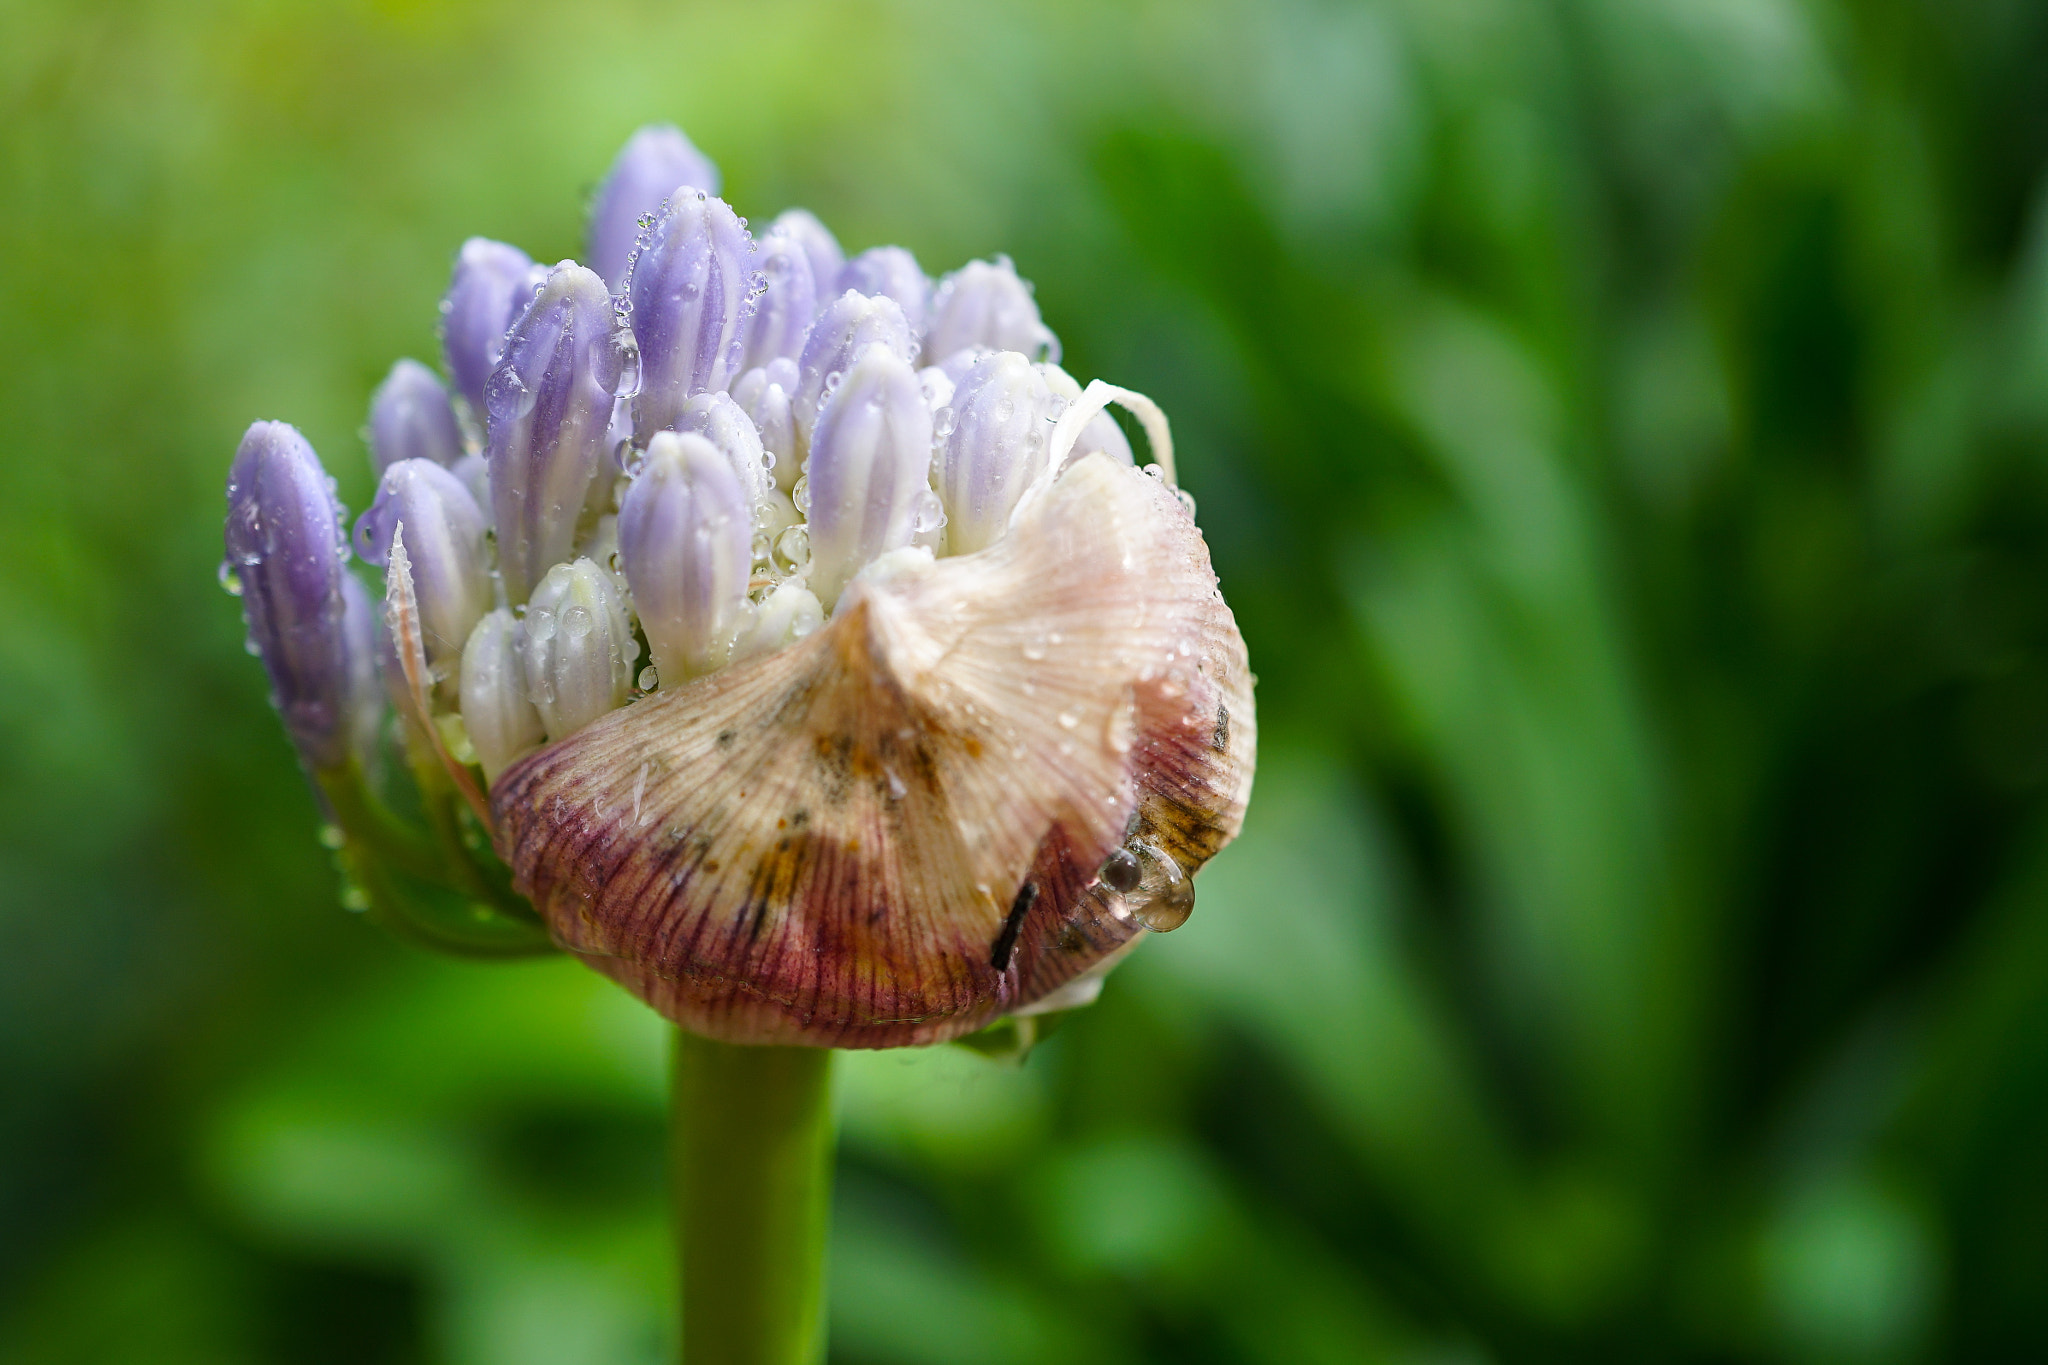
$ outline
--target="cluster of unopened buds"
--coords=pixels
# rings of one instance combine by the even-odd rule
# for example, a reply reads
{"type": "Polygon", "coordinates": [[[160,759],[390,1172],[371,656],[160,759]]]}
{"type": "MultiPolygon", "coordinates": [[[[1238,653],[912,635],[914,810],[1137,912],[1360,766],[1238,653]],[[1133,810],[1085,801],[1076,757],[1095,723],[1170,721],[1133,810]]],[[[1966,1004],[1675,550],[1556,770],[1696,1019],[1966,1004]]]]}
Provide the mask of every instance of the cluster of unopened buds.
{"type": "Polygon", "coordinates": [[[476,238],[461,247],[441,313],[447,378],[403,359],[373,396],[368,432],[378,492],[352,530],[354,556],[385,573],[381,603],[352,571],[345,515],[313,450],[292,426],[259,421],[245,435],[230,472],[223,581],[239,595],[277,707],[322,795],[352,903],[433,944],[475,952],[573,951],[691,1030],[730,1041],[877,1047],[930,1042],[1087,1001],[1128,946],[1189,916],[1192,872],[1237,832],[1251,779],[1255,731],[1245,650],[1174,472],[1166,418],[1142,395],[1070,377],[1027,285],[1005,259],[972,262],[933,284],[908,250],[884,246],[849,257],[810,213],[786,211],[756,237],[718,194],[718,173],[675,128],[654,126],[627,142],[594,204],[587,264],[536,265],[514,246],[476,238]],[[1151,459],[1141,470],[1110,403],[1135,413],[1151,459]]]}

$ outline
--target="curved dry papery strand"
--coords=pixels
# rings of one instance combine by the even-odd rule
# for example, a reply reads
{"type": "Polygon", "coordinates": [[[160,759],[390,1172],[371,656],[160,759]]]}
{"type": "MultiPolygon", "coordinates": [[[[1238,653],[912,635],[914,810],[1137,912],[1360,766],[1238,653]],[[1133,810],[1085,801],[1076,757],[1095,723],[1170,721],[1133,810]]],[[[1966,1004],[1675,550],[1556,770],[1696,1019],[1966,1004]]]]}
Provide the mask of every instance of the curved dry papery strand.
{"type": "Polygon", "coordinates": [[[1190,875],[1239,830],[1256,750],[1250,678],[1242,638],[1219,592],[1202,537],[1169,487],[1105,457],[1089,457],[1022,509],[1007,535],[988,550],[853,583],[842,611],[815,635],[612,713],[508,769],[492,792],[499,846],[558,940],[682,1026],[725,1041],[856,1047],[915,1045],[960,1036],[1071,983],[1144,932],[1142,916],[1103,878],[1105,860],[1128,846],[1190,875]]]}

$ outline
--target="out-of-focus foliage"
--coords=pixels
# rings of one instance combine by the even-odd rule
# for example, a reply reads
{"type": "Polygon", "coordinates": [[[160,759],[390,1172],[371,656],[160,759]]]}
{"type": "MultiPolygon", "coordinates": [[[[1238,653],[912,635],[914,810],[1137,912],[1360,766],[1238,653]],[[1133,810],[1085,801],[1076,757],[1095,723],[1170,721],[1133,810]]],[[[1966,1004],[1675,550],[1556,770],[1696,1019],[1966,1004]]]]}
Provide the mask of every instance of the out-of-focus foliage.
{"type": "Polygon", "coordinates": [[[935,270],[1002,249],[1030,276],[1079,376],[1109,376],[1160,398],[1259,674],[1265,760],[1245,837],[1204,874],[1190,927],[1150,945],[1020,1070],[954,1050],[849,1057],[833,1290],[834,1360],[855,1364],[1568,1360],[1897,1362],[2048,1355],[2048,217],[2048,9],[2011,0],[1260,0],[638,4],[17,0],[0,11],[0,1105],[0,1358],[12,1362],[622,1362],[659,1360],[666,1340],[659,1026],[572,962],[481,968],[422,959],[337,909],[313,810],[214,576],[226,459],[251,417],[297,421],[360,508],[370,485],[357,430],[370,388],[396,355],[434,356],[434,303],[459,240],[488,233],[552,260],[578,250],[583,196],[637,123],[673,118],[720,161],[742,213],[807,203],[854,248],[899,241],[935,270]]]}

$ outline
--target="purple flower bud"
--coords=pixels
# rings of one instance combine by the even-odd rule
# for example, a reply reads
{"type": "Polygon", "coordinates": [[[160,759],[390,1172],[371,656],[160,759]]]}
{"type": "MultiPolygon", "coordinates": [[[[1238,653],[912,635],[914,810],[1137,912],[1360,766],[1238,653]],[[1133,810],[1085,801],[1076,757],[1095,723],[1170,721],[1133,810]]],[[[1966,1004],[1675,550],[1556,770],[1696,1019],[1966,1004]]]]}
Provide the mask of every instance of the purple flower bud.
{"type": "Polygon", "coordinates": [[[947,514],[946,539],[952,554],[972,553],[1000,539],[1018,499],[1045,468],[1053,396],[1044,379],[1024,356],[1015,352],[996,352],[976,363],[961,380],[951,402],[952,426],[937,455],[935,482],[947,514]]]}
{"type": "Polygon", "coordinates": [[[1043,322],[1028,283],[1019,278],[1008,256],[998,256],[994,262],[973,261],[941,281],[932,301],[930,326],[924,343],[928,363],[942,363],[959,350],[974,347],[1021,352],[1031,358],[1060,359],[1058,339],[1043,322]]]}
{"type": "Polygon", "coordinates": [[[380,474],[395,463],[411,459],[427,459],[444,466],[452,466],[464,453],[463,437],[445,386],[431,370],[417,361],[401,358],[372,396],[369,431],[373,470],[380,474]]]}
{"type": "Polygon", "coordinates": [[[793,235],[802,245],[810,263],[812,276],[818,295],[818,303],[822,306],[833,291],[832,286],[844,261],[844,254],[835,237],[816,216],[801,208],[792,208],[779,215],[769,228],[769,232],[793,235]]]}
{"type": "Polygon", "coordinates": [[[522,603],[549,568],[570,558],[593,485],[607,458],[606,434],[623,371],[612,301],[598,275],[569,261],[554,268],[507,338],[503,358],[488,387],[489,437],[487,451],[500,568],[509,602],[522,603]]]}
{"type": "Polygon", "coordinates": [[[914,336],[923,336],[929,314],[931,283],[910,251],[902,247],[884,246],[869,249],[846,261],[837,276],[833,288],[834,293],[852,290],[865,295],[890,297],[898,303],[914,336]]]}
{"type": "Polygon", "coordinates": [[[858,569],[885,552],[909,545],[918,531],[942,515],[927,482],[932,450],[932,421],[916,374],[907,359],[889,344],[873,344],[860,353],[817,419],[806,470],[807,514],[810,555],[808,584],[828,608],[858,569]]]}
{"type": "Polygon", "coordinates": [[[803,341],[818,310],[821,291],[812,275],[810,260],[800,239],[792,232],[772,229],[756,243],[755,261],[766,285],[746,326],[740,368],[742,372],[764,366],[778,358],[794,359],[800,354],[803,341]]]}
{"type": "Polygon", "coordinates": [[[741,406],[729,393],[697,394],[685,404],[674,425],[676,431],[701,435],[717,449],[737,478],[747,500],[750,517],[753,508],[765,501],[773,484],[769,459],[756,426],[741,406]]]}
{"type": "Polygon", "coordinates": [[[651,441],[643,467],[625,496],[619,519],[620,558],[660,679],[671,686],[724,665],[744,617],[752,565],[753,507],[746,489],[723,452],[700,434],[663,432],[651,441]]]}
{"type": "Polygon", "coordinates": [[[550,739],[560,739],[624,702],[631,683],[631,665],[638,653],[622,600],[610,577],[588,558],[555,565],[534,590],[522,623],[522,662],[528,693],[550,739]]]}
{"type": "Polygon", "coordinates": [[[304,760],[316,770],[334,767],[347,760],[370,658],[356,659],[361,626],[351,629],[342,509],[335,499],[331,482],[311,447],[293,427],[279,422],[256,422],[248,429],[237,451],[228,479],[223,582],[241,594],[250,647],[261,657],[271,682],[272,699],[304,760]]]}
{"type": "Polygon", "coordinates": [[[464,646],[476,623],[491,606],[491,588],[484,561],[485,517],[470,493],[453,473],[428,460],[405,460],[384,471],[375,502],[356,522],[354,541],[358,556],[381,567],[389,563],[393,534],[402,524],[419,610],[423,641],[430,670],[439,678],[452,682],[464,646]]]}
{"type": "Polygon", "coordinates": [[[509,610],[500,609],[487,613],[474,628],[462,652],[460,667],[461,717],[487,781],[492,780],[522,754],[542,744],[545,734],[541,719],[528,696],[521,653],[522,632],[509,610]]]}
{"type": "Polygon", "coordinates": [[[754,424],[765,452],[774,458],[772,473],[776,488],[787,494],[801,474],[791,396],[798,385],[796,361],[781,357],[764,368],[749,370],[734,382],[731,395],[754,424]]]}
{"type": "Polygon", "coordinates": [[[826,307],[814,324],[798,361],[798,384],[791,396],[791,409],[801,445],[807,447],[824,401],[858,356],[871,345],[882,344],[908,362],[916,356],[916,344],[899,304],[886,296],[868,296],[847,290],[826,307]]]}
{"type": "Polygon", "coordinates": [[[673,125],[647,125],[634,133],[618,154],[595,200],[589,230],[589,263],[614,289],[622,285],[640,229],[640,219],[656,214],[677,187],[688,187],[715,196],[722,186],[717,168],[673,125]]]}
{"type": "Polygon", "coordinates": [[[455,475],[472,497],[485,521],[487,528],[491,525],[492,507],[488,464],[481,454],[465,454],[450,467],[450,472],[455,475]]]}
{"type": "Polygon", "coordinates": [[[515,246],[475,236],[464,243],[458,255],[449,288],[441,303],[443,346],[448,372],[479,422],[485,411],[485,386],[500,360],[508,330],[544,278],[546,272],[515,246]]]}
{"type": "MultiPolygon", "coordinates": [[[[1135,459],[1127,437],[1106,410],[1097,413],[1083,426],[1073,447],[1062,461],[1061,470],[1088,454],[1102,451],[1124,465],[1135,465],[1135,459]]],[[[1084,392],[1078,381],[1056,363],[1044,362],[1035,367],[1050,387],[1059,412],[1080,402],[1084,392]]]]}
{"type": "Polygon", "coordinates": [[[635,400],[635,429],[642,442],[673,423],[685,400],[698,393],[725,389],[738,374],[745,328],[754,309],[752,244],[743,225],[725,202],[694,190],[683,190],[669,200],[658,220],[644,232],[625,287],[641,361],[641,388],[635,400]]]}

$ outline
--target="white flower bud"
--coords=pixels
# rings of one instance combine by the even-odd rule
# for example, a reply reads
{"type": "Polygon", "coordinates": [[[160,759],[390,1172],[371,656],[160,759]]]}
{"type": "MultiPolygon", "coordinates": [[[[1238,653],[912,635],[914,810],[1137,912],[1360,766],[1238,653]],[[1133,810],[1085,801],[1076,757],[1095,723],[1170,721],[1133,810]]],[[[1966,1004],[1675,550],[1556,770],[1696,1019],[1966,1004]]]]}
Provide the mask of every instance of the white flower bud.
{"type": "Polygon", "coordinates": [[[952,426],[938,452],[934,481],[947,513],[946,540],[951,554],[970,553],[987,547],[1002,535],[1018,499],[1045,468],[1053,397],[1044,379],[1022,354],[1007,351],[990,354],[971,368],[959,384],[951,402],[952,426]]]}
{"type": "Polygon", "coordinates": [[[587,557],[552,567],[530,596],[522,626],[522,658],[528,694],[550,739],[560,739],[624,702],[631,684],[631,665],[638,653],[623,604],[608,575],[587,557]]]}
{"type": "Polygon", "coordinates": [[[802,471],[791,401],[798,384],[798,370],[794,360],[778,359],[765,367],[749,370],[734,384],[730,394],[752,420],[765,452],[774,457],[772,476],[777,489],[789,493],[802,471]]]}
{"type": "Polygon", "coordinates": [[[922,336],[927,322],[932,285],[912,253],[902,247],[884,246],[869,249],[847,260],[838,273],[832,292],[854,291],[871,297],[884,296],[894,299],[902,309],[913,336],[922,336]]]}
{"type": "Polygon", "coordinates": [[[462,653],[460,675],[461,716],[487,782],[492,780],[521,755],[537,746],[545,739],[541,718],[528,697],[520,648],[521,630],[509,610],[499,609],[486,614],[471,633],[462,653]]]}
{"type": "Polygon", "coordinates": [[[733,662],[772,652],[816,631],[824,622],[823,610],[816,596],[807,588],[796,582],[784,582],[758,605],[752,624],[740,636],[732,650],[733,662]]]}
{"type": "Polygon", "coordinates": [[[1043,322],[1028,283],[1019,278],[1008,256],[998,256],[994,262],[973,261],[942,280],[933,298],[925,349],[927,363],[941,363],[958,351],[972,347],[1017,351],[1035,359],[1042,353],[1046,359],[1056,362],[1061,354],[1057,338],[1043,322]]]}
{"type": "Polygon", "coordinates": [[[900,352],[886,344],[872,344],[858,356],[818,418],[806,471],[810,554],[809,585],[827,607],[836,601],[845,584],[863,565],[885,552],[910,544],[924,522],[935,523],[944,514],[928,484],[932,442],[932,419],[915,372],[900,352]]]}
{"type": "Polygon", "coordinates": [[[855,360],[872,345],[882,344],[908,363],[917,355],[916,343],[900,305],[886,296],[871,297],[849,290],[830,303],[816,320],[799,359],[797,387],[790,397],[800,447],[807,450],[814,428],[834,386],[843,380],[855,360]]]}
{"type": "Polygon", "coordinates": [[[742,486],[750,511],[766,501],[774,485],[761,435],[743,407],[728,392],[698,394],[686,402],[673,427],[675,432],[700,434],[723,456],[742,486]]]}
{"type": "Polygon", "coordinates": [[[640,471],[626,495],[619,520],[620,556],[660,679],[672,685],[722,667],[744,619],[751,569],[752,503],[726,455],[699,433],[657,433],[640,471]]]}

